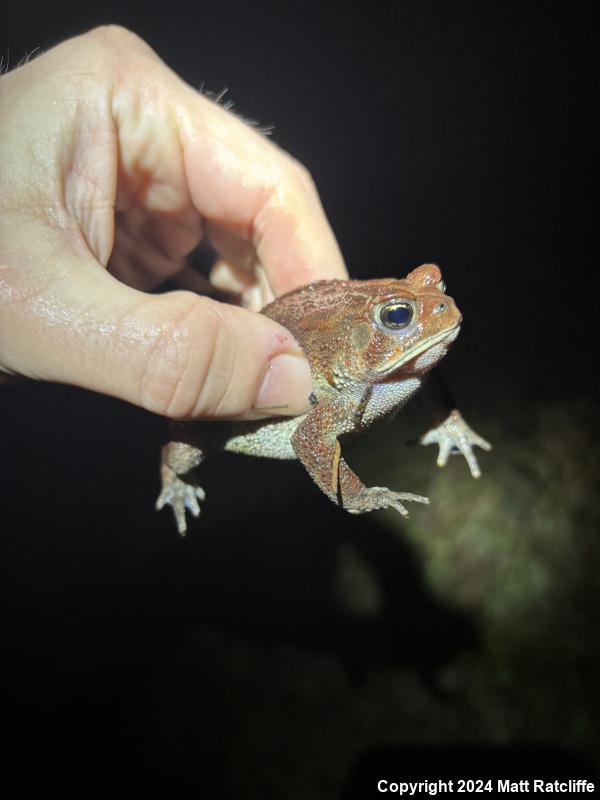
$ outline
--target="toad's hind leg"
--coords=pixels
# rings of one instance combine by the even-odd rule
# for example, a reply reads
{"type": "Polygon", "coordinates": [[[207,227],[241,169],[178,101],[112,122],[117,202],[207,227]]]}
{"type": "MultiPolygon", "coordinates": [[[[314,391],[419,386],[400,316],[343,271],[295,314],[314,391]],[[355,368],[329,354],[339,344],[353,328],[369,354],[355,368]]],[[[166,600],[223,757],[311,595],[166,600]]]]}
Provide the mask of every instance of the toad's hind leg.
{"type": "Polygon", "coordinates": [[[428,504],[429,498],[411,493],[394,491],[384,487],[366,487],[344,460],[340,457],[339,466],[339,485],[342,504],[350,513],[357,514],[390,507],[395,509],[404,517],[408,517],[408,511],[402,501],[418,502],[428,504]]]}
{"type": "Polygon", "coordinates": [[[382,508],[392,507],[404,516],[408,516],[408,512],[402,501],[429,503],[427,498],[410,493],[398,492],[382,487],[367,487],[347,464],[341,454],[341,446],[337,438],[353,428],[354,409],[347,407],[341,399],[326,399],[313,409],[298,426],[292,438],[292,444],[297,455],[315,482],[330,499],[353,514],[359,514],[382,508]]]}
{"type": "Polygon", "coordinates": [[[197,447],[183,442],[172,441],[163,447],[161,453],[161,491],[155,505],[158,511],[168,504],[172,507],[178,531],[181,535],[185,535],[187,529],[186,516],[186,509],[196,518],[200,513],[200,506],[197,500],[205,500],[205,491],[200,487],[192,485],[182,480],[181,476],[185,475],[200,464],[203,459],[203,451],[197,447]]]}

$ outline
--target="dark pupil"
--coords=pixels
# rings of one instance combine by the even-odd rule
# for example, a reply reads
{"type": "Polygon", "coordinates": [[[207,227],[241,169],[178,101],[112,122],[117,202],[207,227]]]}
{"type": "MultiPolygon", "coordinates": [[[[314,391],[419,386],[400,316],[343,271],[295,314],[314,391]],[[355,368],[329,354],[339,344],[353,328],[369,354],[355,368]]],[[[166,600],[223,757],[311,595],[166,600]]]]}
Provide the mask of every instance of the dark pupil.
{"type": "Polygon", "coordinates": [[[384,324],[389,324],[394,327],[400,327],[409,323],[412,314],[410,306],[400,305],[399,306],[391,307],[384,310],[383,320],[384,324]]]}

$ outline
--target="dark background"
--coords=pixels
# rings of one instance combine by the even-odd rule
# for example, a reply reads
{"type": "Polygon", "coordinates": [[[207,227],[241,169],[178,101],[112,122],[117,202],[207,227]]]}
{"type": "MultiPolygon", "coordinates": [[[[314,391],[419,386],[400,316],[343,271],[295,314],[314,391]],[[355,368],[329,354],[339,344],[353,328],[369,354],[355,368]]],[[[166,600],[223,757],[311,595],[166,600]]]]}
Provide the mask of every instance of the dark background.
{"type": "MultiPolygon", "coordinates": [[[[597,557],[597,517],[589,510],[597,485],[597,292],[596,237],[591,237],[596,140],[591,129],[596,73],[596,33],[583,5],[550,14],[521,3],[514,14],[503,5],[430,3],[312,4],[199,3],[189,7],[171,3],[144,10],[104,1],[92,9],[73,3],[4,8],[0,52],[11,67],[38,46],[44,50],[99,23],[117,22],[137,31],[186,81],[216,93],[227,86],[238,113],[274,127],[273,139],[310,168],[353,277],[400,276],[424,261],[437,261],[466,321],[445,369],[466,414],[497,447],[483,462],[501,484],[507,462],[504,438],[523,447],[517,472],[527,482],[542,460],[563,459],[561,448],[540,452],[535,430],[571,442],[572,475],[555,477],[557,490],[575,498],[566,547],[588,565],[575,609],[530,655],[537,667],[524,683],[518,669],[494,683],[486,666],[489,617],[435,588],[428,576],[428,558],[398,525],[394,533],[374,516],[349,519],[320,496],[298,466],[219,458],[203,476],[209,499],[202,518],[185,541],[176,536],[168,513],[155,514],[158,450],[167,432],[164,421],[111,399],[67,387],[22,384],[0,392],[2,467],[2,632],[4,677],[2,771],[91,796],[115,785],[162,786],[173,795],[235,792],[237,797],[314,798],[373,795],[373,776],[395,778],[491,775],[592,775],[596,744],[578,732],[598,720],[597,557]],[[348,548],[375,573],[388,610],[376,617],[354,615],[334,600],[341,559],[348,548]],[[565,742],[547,722],[565,681],[571,685],[568,706],[578,718],[565,742]],[[465,653],[472,653],[482,684],[440,685],[440,675],[465,653]],[[548,719],[541,700],[527,727],[529,687],[534,678],[548,703],[548,719]],[[565,641],[578,643],[571,661],[554,669],[565,641]],[[477,725],[466,710],[480,697],[477,725]]],[[[547,487],[538,473],[527,500],[531,511],[547,487]]],[[[485,477],[467,491],[483,491],[485,477]]],[[[381,448],[384,461],[398,452],[381,448]]],[[[551,532],[554,519],[537,527],[551,532]]]]}

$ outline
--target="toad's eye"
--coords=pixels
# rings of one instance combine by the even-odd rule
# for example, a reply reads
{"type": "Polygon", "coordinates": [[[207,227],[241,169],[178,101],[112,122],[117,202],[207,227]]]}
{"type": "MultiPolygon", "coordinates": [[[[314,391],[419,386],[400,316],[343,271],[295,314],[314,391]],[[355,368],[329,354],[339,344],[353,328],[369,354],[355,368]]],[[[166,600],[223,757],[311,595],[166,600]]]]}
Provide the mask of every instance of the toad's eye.
{"type": "Polygon", "coordinates": [[[379,317],[382,324],[386,327],[392,329],[398,329],[406,327],[411,321],[413,316],[413,311],[412,306],[406,303],[392,303],[383,307],[379,313],[379,317]]]}

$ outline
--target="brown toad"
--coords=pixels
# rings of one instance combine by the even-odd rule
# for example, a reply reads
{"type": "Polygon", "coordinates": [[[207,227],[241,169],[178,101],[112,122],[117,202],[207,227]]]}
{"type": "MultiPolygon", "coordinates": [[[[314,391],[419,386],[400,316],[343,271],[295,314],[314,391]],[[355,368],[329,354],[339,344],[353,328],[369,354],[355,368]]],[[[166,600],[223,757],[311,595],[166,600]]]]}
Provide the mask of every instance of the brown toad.
{"type": "MultiPolygon", "coordinates": [[[[390,506],[407,516],[403,501],[430,502],[424,497],[380,487],[366,487],[343,459],[339,438],[348,434],[360,435],[375,424],[394,415],[420,387],[425,373],[442,359],[459,332],[462,317],[453,300],[446,293],[439,268],[431,263],[416,268],[405,279],[341,280],[318,281],[288,293],[264,308],[261,312],[288,328],[300,343],[309,362],[314,385],[311,411],[301,416],[236,423],[211,423],[213,446],[248,455],[282,459],[299,459],[322,491],[336,504],[356,514],[390,506]]],[[[203,461],[203,453],[188,432],[200,423],[190,423],[180,427],[181,435],[163,448],[161,469],[162,489],[156,508],[172,505],[179,533],[186,533],[186,508],[196,517],[200,511],[198,500],[204,500],[203,489],[186,483],[181,477],[203,461]]],[[[464,453],[474,478],[480,475],[472,446],[491,447],[466,425],[455,409],[445,420],[420,439],[423,444],[439,443],[438,465],[444,465],[451,451],[464,453]]]]}

